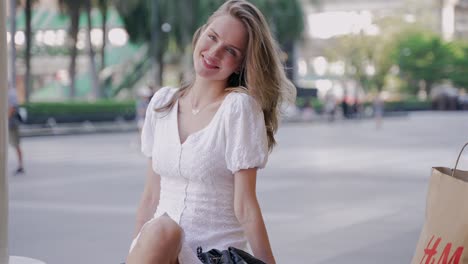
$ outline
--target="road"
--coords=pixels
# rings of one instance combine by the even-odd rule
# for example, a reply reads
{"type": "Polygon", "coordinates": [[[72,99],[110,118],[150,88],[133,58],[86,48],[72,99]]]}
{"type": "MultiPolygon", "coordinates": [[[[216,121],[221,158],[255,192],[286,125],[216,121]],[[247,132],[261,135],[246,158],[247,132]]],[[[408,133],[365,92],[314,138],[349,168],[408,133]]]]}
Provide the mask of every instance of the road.
{"type": "MultiPolygon", "coordinates": [[[[425,112],[403,117],[385,119],[381,130],[376,130],[374,120],[342,121],[331,123],[284,123],[278,134],[278,146],[271,155],[267,168],[259,172],[257,190],[275,255],[278,263],[389,264],[410,262],[424,219],[425,198],[431,166],[452,166],[463,143],[468,141],[468,114],[425,112]]],[[[138,140],[135,133],[103,134],[24,138],[23,143],[26,162],[26,175],[9,177],[10,195],[10,254],[40,259],[48,264],[121,263],[125,258],[132,236],[135,210],[143,185],[146,161],[138,149],[138,140]]],[[[14,170],[15,160],[10,148],[8,163],[9,171],[14,170]]],[[[468,154],[461,159],[461,164],[468,168],[468,154]]]]}

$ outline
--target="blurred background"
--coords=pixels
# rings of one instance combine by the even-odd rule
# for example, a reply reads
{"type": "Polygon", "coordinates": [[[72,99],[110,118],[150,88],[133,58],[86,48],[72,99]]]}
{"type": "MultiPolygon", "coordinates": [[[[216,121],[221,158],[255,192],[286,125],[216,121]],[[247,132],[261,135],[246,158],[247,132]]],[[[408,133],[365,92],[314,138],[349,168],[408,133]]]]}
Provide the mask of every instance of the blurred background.
{"type": "MultiPolygon", "coordinates": [[[[283,124],[278,134],[279,147],[272,153],[268,167],[260,172],[258,190],[278,263],[409,263],[424,219],[426,187],[432,166],[452,166],[459,149],[468,138],[468,94],[468,0],[252,0],[264,13],[282,50],[281,55],[289,77],[297,87],[298,96],[295,104],[283,106],[283,124]]],[[[191,42],[193,33],[224,0],[7,0],[7,31],[10,88],[19,104],[21,145],[23,152],[25,173],[10,176],[10,250],[13,255],[34,257],[49,263],[118,263],[123,262],[132,236],[135,210],[143,185],[146,163],[139,151],[138,128],[141,124],[146,104],[156,90],[166,85],[177,86],[191,71],[191,42]]],[[[16,154],[10,149],[8,166],[11,172],[17,165],[16,154]]]]}

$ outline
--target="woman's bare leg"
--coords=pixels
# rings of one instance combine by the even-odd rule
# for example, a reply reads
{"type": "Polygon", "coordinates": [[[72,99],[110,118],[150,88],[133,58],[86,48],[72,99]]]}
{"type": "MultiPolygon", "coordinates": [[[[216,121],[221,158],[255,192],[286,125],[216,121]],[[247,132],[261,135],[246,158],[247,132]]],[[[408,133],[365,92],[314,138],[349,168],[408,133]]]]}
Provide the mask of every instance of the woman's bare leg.
{"type": "Polygon", "coordinates": [[[166,215],[151,220],[142,227],[141,233],[134,247],[127,258],[126,264],[178,264],[178,255],[181,248],[182,236],[182,230],[178,224],[166,215]]]}

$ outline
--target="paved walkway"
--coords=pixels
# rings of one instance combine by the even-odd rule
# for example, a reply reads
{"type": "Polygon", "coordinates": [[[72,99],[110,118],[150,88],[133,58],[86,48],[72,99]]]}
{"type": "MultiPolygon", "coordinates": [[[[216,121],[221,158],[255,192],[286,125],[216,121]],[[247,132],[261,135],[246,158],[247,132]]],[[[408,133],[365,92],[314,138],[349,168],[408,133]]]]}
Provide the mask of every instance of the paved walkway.
{"type": "MultiPolygon", "coordinates": [[[[384,120],[383,129],[376,130],[374,120],[346,121],[331,123],[291,123],[283,125],[278,134],[278,146],[271,155],[266,169],[260,171],[257,185],[258,195],[278,263],[349,264],[384,264],[409,263],[423,222],[427,184],[432,166],[452,166],[463,143],[468,140],[468,113],[417,113],[404,118],[392,118],[384,120]]],[[[49,264],[120,263],[124,260],[132,236],[136,206],[143,187],[146,161],[138,151],[138,137],[135,132],[124,133],[25,138],[23,142],[26,160],[26,174],[18,177],[10,176],[10,244],[11,254],[41,259],[49,264]]],[[[10,171],[16,162],[10,150],[8,163],[10,171]]],[[[468,155],[464,155],[460,164],[468,168],[468,155]]]]}

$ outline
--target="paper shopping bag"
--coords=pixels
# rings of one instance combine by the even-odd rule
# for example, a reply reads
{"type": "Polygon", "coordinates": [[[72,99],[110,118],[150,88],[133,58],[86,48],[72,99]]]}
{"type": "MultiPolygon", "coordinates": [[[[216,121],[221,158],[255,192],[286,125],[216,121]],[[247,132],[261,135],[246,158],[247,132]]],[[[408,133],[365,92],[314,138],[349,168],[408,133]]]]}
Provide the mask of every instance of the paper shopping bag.
{"type": "Polygon", "coordinates": [[[412,260],[412,264],[468,264],[468,171],[457,170],[458,161],[463,150],[468,144],[464,145],[453,169],[442,167],[436,167],[432,168],[432,174],[430,180],[427,198],[425,223],[421,232],[414,256],[412,260]]]}

